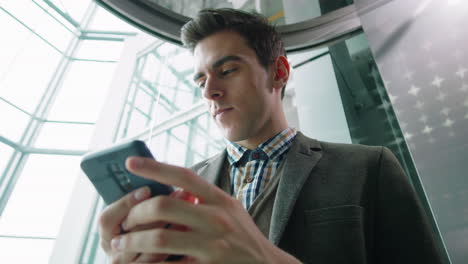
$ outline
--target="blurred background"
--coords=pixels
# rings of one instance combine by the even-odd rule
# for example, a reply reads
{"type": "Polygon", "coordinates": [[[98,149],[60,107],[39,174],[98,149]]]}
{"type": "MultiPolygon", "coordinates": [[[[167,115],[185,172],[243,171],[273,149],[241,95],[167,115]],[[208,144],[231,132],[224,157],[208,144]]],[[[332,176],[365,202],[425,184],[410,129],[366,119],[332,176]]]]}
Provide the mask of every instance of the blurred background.
{"type": "Polygon", "coordinates": [[[430,1],[376,0],[227,0],[223,1],[205,0],[74,1],[68,0],[0,0],[0,263],[106,263],[105,254],[100,250],[96,221],[104,205],[79,167],[80,158],[87,152],[130,139],[144,139],[158,160],[183,166],[190,166],[223,150],[225,142],[206,111],[200,92],[192,82],[192,58],[190,53],[180,46],[179,27],[201,9],[208,7],[230,7],[265,14],[282,34],[293,70],[283,103],[289,124],[311,137],[325,141],[388,146],[397,156],[421,199],[430,218],[434,234],[447,263],[465,264],[468,257],[468,65],[468,31],[462,29],[468,21],[468,2],[461,0],[430,1]]]}

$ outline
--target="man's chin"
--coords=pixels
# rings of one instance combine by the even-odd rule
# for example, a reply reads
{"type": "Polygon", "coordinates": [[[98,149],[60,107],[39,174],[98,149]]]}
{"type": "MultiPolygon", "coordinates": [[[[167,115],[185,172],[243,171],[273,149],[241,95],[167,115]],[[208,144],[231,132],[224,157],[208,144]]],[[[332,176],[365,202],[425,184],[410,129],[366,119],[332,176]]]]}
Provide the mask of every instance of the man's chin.
{"type": "Polygon", "coordinates": [[[222,128],[223,134],[226,139],[232,142],[236,142],[245,140],[245,136],[240,133],[240,132],[233,129],[230,129],[222,128]]]}

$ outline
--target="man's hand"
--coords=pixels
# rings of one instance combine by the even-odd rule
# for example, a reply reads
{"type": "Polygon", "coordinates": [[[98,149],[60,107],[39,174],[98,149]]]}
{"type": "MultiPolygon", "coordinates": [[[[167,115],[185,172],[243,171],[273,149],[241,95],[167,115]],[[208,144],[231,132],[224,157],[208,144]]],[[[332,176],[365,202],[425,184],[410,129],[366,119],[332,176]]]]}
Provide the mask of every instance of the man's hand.
{"type": "MultiPolygon", "coordinates": [[[[137,202],[134,198],[123,199],[120,205],[114,205],[122,207],[120,213],[116,213],[111,220],[110,214],[102,219],[113,223],[105,226],[120,226],[121,222],[124,230],[133,230],[127,234],[116,235],[120,230],[105,229],[106,234],[101,235],[104,241],[103,248],[114,257],[114,263],[138,263],[137,254],[156,256],[163,254],[183,255],[188,256],[180,261],[170,263],[300,263],[299,261],[270,243],[259,230],[240,202],[236,200],[217,187],[207,182],[188,169],[157,162],[151,159],[132,157],[127,160],[127,167],[131,173],[166,184],[180,187],[201,199],[202,204],[195,205],[179,199],[167,196],[159,196],[149,199],[145,198],[137,202]],[[151,228],[143,230],[135,231],[134,227],[163,222],[187,226],[189,231],[182,231],[160,228],[151,228]]],[[[159,258],[151,263],[159,263],[159,258]]]]}
{"type": "Polygon", "coordinates": [[[120,259],[123,263],[135,260],[138,254],[135,253],[131,254],[127,254],[113,250],[110,243],[113,238],[122,233],[121,224],[128,214],[128,213],[132,207],[150,196],[150,191],[148,187],[144,187],[129,194],[107,207],[102,213],[99,219],[99,232],[101,239],[101,246],[108,256],[112,259],[120,259]]]}
{"type": "MultiPolygon", "coordinates": [[[[101,246],[110,259],[112,263],[129,263],[133,261],[160,261],[166,259],[167,255],[163,254],[150,254],[126,253],[111,249],[111,239],[124,233],[123,232],[121,225],[127,216],[131,208],[140,202],[149,198],[150,198],[150,191],[148,187],[144,187],[124,196],[124,197],[108,206],[102,213],[99,220],[99,232],[101,239],[101,246]]],[[[166,225],[165,223],[157,222],[156,222],[145,225],[141,225],[133,228],[131,231],[136,231],[154,228],[160,228],[166,225]]]]}

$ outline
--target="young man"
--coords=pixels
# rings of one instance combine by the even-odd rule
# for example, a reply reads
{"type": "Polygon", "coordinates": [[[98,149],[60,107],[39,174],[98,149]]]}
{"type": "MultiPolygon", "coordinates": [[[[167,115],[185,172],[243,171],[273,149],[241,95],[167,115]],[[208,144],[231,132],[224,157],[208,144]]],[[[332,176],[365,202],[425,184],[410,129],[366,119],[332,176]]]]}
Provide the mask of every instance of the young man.
{"type": "Polygon", "coordinates": [[[218,155],[194,166],[191,170],[136,157],[127,160],[127,168],[134,173],[163,183],[180,187],[200,198],[202,204],[195,205],[172,197],[162,196],[151,198],[148,189],[143,188],[110,205],[101,215],[100,224],[102,246],[114,263],[161,263],[169,254],[186,256],[177,263],[418,263],[442,263],[434,242],[425,214],[415,193],[394,156],[386,148],[327,143],[311,139],[288,127],[281,102],[290,69],[279,34],[262,17],[230,9],[204,11],[182,28],[182,38],[186,46],[192,50],[195,58],[195,71],[194,80],[202,91],[210,113],[228,141],[227,149],[218,155]],[[165,221],[188,227],[185,231],[161,228],[165,221]]]}

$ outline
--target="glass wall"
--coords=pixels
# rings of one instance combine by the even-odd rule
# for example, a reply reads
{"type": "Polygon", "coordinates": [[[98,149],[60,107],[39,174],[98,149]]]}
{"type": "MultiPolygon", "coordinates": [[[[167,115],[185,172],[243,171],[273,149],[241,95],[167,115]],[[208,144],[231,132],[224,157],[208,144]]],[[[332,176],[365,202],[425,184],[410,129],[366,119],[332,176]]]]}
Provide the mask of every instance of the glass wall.
{"type": "Polygon", "coordinates": [[[101,22],[92,20],[97,12],[106,13],[90,1],[3,1],[0,5],[0,29],[2,47],[0,51],[0,135],[0,245],[0,263],[48,263],[79,169],[80,156],[86,152],[99,114],[105,100],[116,63],[119,59],[125,39],[134,35],[135,30],[110,16],[108,23],[115,25],[112,32],[101,22]],[[125,32],[121,30],[130,30],[134,32],[125,32]],[[114,32],[118,27],[121,32],[114,32]]]}
{"type": "MultiPolygon", "coordinates": [[[[114,143],[134,139],[144,140],[156,159],[160,161],[188,167],[220,152],[226,146],[222,136],[206,110],[204,103],[201,99],[200,90],[194,86],[192,79],[193,74],[191,54],[186,49],[148,37],[154,40],[149,45],[139,49],[126,48],[137,55],[135,65],[131,70],[131,74],[122,105],[115,108],[122,108],[115,134],[114,143]]],[[[99,236],[97,228],[99,213],[105,205],[100,198],[95,206],[93,217],[89,222],[90,227],[81,254],[80,263],[105,263],[106,256],[99,247],[99,236]]]]}

